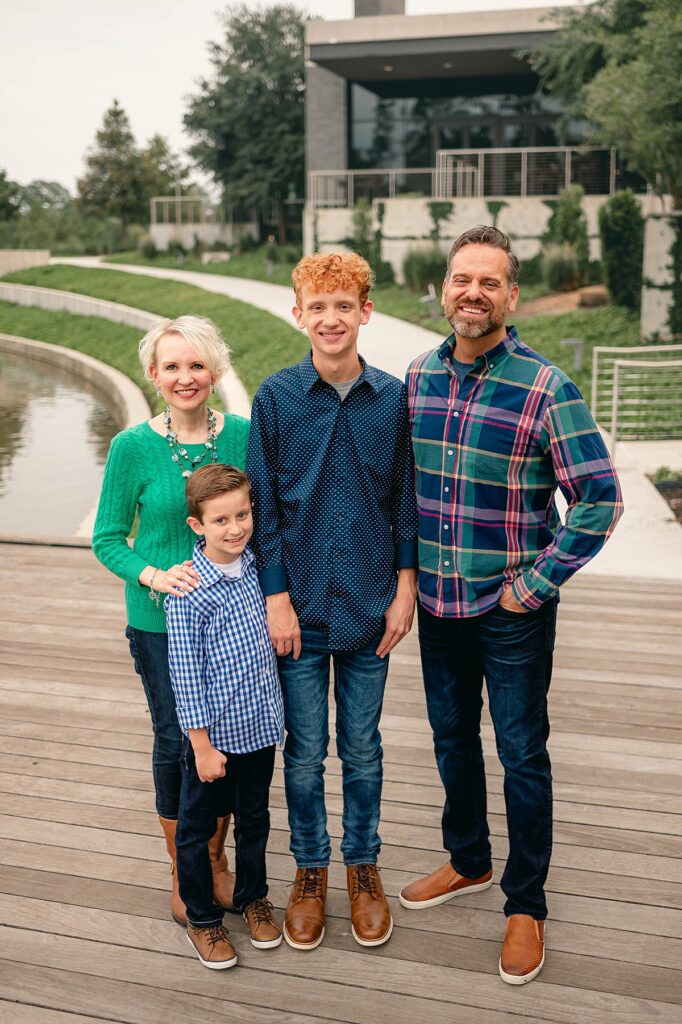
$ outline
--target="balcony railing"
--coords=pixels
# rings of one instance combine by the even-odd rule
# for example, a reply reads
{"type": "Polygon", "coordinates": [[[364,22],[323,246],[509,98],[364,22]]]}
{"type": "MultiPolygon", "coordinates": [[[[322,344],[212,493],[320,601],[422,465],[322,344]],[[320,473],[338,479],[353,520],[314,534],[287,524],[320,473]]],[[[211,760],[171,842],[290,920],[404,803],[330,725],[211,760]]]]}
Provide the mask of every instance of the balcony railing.
{"type": "Polygon", "coordinates": [[[557,196],[562,189],[573,184],[581,184],[587,194],[611,195],[616,190],[618,169],[615,149],[589,147],[536,147],[475,150],[438,150],[436,168],[416,168],[313,171],[309,173],[308,200],[314,207],[352,207],[359,198],[388,198],[412,194],[440,199],[503,196],[557,196]]]}

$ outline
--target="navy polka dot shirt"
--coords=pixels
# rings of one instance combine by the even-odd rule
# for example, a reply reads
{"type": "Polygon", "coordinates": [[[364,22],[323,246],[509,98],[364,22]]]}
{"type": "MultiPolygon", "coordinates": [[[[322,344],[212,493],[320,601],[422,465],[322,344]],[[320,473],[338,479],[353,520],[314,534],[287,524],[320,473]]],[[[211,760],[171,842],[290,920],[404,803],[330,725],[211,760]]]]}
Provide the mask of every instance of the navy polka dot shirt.
{"type": "Polygon", "coordinates": [[[253,539],[262,589],[266,595],[288,590],[300,623],[326,631],[331,650],[355,650],[367,644],[384,631],[384,613],[395,595],[397,569],[417,567],[417,515],[405,385],[396,378],[362,362],[363,370],[343,402],[335,388],[320,378],[309,354],[301,363],[274,374],[262,384],[254,400],[246,469],[253,483],[255,529],[253,539]]]}

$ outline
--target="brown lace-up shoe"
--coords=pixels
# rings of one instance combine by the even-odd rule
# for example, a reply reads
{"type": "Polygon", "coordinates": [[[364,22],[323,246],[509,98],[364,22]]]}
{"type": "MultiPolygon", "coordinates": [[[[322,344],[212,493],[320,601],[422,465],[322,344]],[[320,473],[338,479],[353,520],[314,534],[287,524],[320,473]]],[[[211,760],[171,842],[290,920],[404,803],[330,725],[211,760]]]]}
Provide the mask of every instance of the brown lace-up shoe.
{"type": "Polygon", "coordinates": [[[208,843],[208,847],[213,877],[213,890],[215,902],[221,907],[228,910],[233,909],[233,896],[236,878],[234,873],[229,869],[225,848],[225,842],[231,815],[217,819],[217,830],[208,843]]]}
{"type": "Polygon", "coordinates": [[[313,949],[319,945],[324,935],[324,918],[327,887],[327,867],[298,868],[286,912],[284,924],[284,936],[288,944],[294,948],[304,950],[313,949]]]}
{"type": "Polygon", "coordinates": [[[520,985],[532,981],[539,973],[544,963],[544,921],[537,921],[529,915],[517,914],[507,918],[507,929],[499,965],[499,972],[502,980],[509,984],[520,985]]]}
{"type": "Polygon", "coordinates": [[[254,901],[245,908],[243,915],[249,928],[251,942],[254,947],[262,949],[273,948],[279,946],[282,940],[282,931],[274,915],[274,908],[269,900],[260,898],[254,901]]]}
{"type": "Polygon", "coordinates": [[[393,929],[393,921],[385,895],[377,866],[372,864],[347,865],[347,885],[351,909],[352,933],[357,942],[364,946],[378,946],[389,940],[393,929]]]}
{"type": "Polygon", "coordinates": [[[237,963],[237,956],[224,928],[220,925],[203,928],[196,928],[188,923],[187,932],[187,937],[201,962],[205,967],[216,970],[231,968],[237,963]]]}
{"type": "Polygon", "coordinates": [[[408,909],[423,909],[444,903],[465,892],[469,894],[485,890],[492,885],[492,870],[484,875],[477,878],[467,878],[457,873],[450,863],[447,862],[431,874],[416,880],[403,889],[399,895],[400,904],[408,909]]]}

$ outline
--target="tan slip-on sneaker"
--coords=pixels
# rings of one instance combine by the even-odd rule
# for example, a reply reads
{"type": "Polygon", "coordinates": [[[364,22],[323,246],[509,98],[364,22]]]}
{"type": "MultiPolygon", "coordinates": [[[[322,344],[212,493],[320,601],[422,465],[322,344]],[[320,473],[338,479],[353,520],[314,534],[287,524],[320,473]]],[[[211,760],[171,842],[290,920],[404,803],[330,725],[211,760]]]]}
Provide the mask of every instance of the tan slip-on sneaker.
{"type": "Polygon", "coordinates": [[[402,906],[408,909],[423,909],[444,903],[465,892],[470,894],[482,891],[490,887],[493,880],[492,870],[477,878],[468,878],[459,874],[448,861],[433,873],[411,883],[400,892],[399,899],[402,906]]]}
{"type": "Polygon", "coordinates": [[[499,964],[499,972],[502,980],[509,984],[520,985],[532,981],[539,973],[544,963],[545,953],[545,930],[544,921],[537,921],[529,915],[517,914],[507,918],[507,929],[499,964]]]}
{"type": "Polygon", "coordinates": [[[204,928],[196,928],[188,923],[187,932],[187,937],[201,962],[205,967],[216,970],[231,968],[237,963],[237,955],[222,924],[204,928]]]}
{"type": "Polygon", "coordinates": [[[353,937],[362,946],[378,946],[389,940],[393,929],[393,921],[385,895],[377,866],[373,864],[347,865],[347,887],[350,901],[353,937]]]}
{"type": "Polygon", "coordinates": [[[285,916],[284,927],[284,936],[288,944],[295,949],[306,950],[317,948],[324,935],[324,921],[328,871],[326,867],[297,868],[285,916]]]}
{"type": "Polygon", "coordinates": [[[253,946],[260,949],[274,948],[280,945],[282,941],[282,931],[274,915],[274,908],[269,900],[261,898],[254,901],[245,908],[243,915],[248,925],[250,934],[250,940],[253,946]]]}

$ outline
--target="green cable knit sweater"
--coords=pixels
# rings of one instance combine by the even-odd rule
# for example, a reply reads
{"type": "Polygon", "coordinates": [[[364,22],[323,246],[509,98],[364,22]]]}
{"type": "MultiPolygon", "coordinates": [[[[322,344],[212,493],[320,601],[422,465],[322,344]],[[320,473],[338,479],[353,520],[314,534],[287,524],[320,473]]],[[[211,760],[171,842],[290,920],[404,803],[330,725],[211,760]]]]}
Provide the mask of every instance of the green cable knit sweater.
{"type": "MultiPolygon", "coordinates": [[[[158,606],[149,598],[150,590],[138,582],[139,573],[149,564],[164,570],[191,557],[196,537],[186,524],[185,481],[177,464],[172,461],[168,442],[145,422],[120,433],[113,438],[108,456],[93,535],[93,552],[100,562],[126,582],[125,592],[128,622],[134,628],[155,632],[166,632],[166,623],[162,595],[158,606]],[[127,541],[137,513],[139,517],[137,533],[132,549],[127,541]]],[[[245,467],[249,427],[248,419],[225,414],[225,421],[216,443],[219,462],[245,467]]],[[[205,450],[204,444],[184,445],[191,458],[205,450]]]]}

